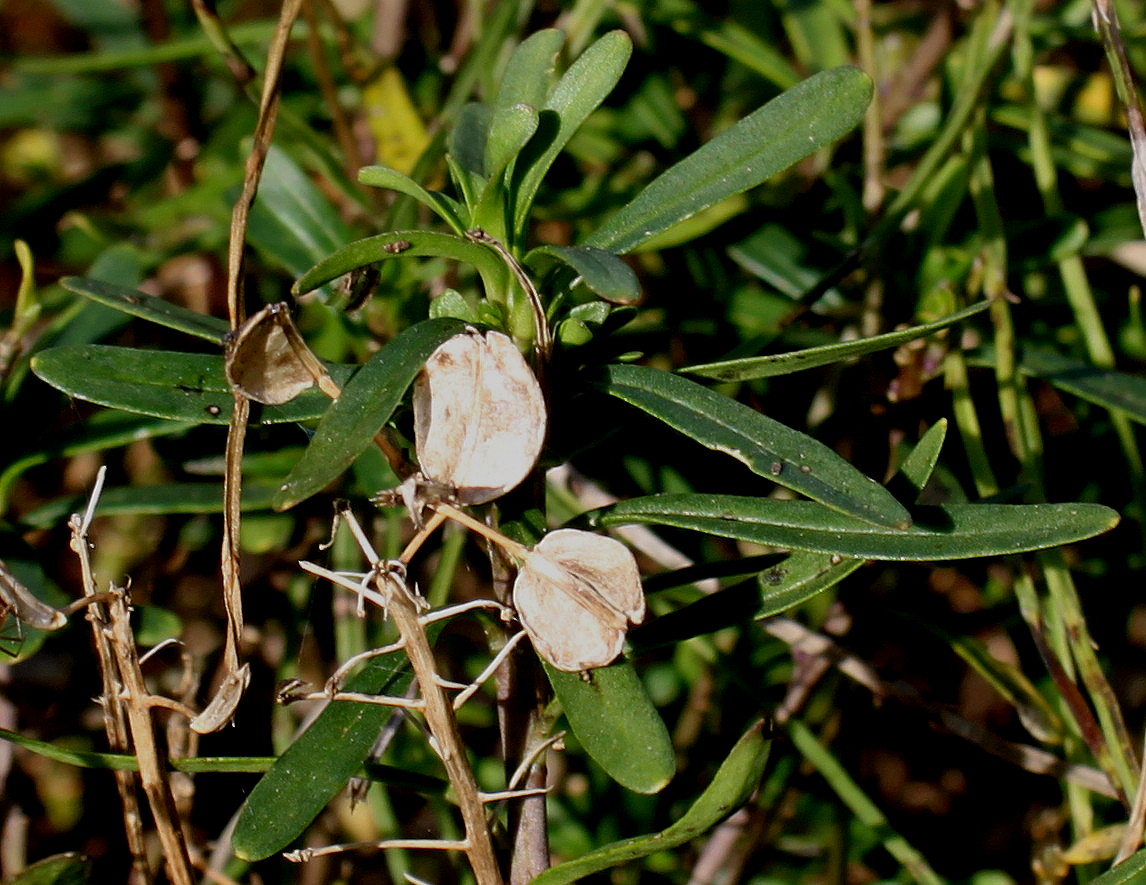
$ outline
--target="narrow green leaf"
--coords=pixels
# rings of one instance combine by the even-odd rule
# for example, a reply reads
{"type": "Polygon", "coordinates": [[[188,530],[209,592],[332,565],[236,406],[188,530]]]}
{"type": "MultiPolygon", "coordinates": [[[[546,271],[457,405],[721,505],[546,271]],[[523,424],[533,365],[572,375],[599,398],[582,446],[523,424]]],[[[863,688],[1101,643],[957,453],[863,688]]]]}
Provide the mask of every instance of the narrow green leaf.
{"type": "Polygon", "coordinates": [[[428,358],[443,341],[465,329],[465,324],[455,319],[442,318],[427,320],[405,330],[371,357],[343,387],[342,394],[327,410],[305,452],[275,496],[273,504],[276,509],[287,509],[316,493],[350,467],[359,454],[370,445],[375,435],[389,419],[428,358]]]}
{"type": "Polygon", "coordinates": [[[1146,848],[1137,852],[1124,861],[1105,873],[1091,880],[1090,885],[1133,885],[1142,881],[1142,877],[1146,874],[1146,848]]]}
{"type": "Polygon", "coordinates": [[[527,104],[519,103],[503,109],[498,109],[491,118],[486,146],[485,165],[491,185],[503,172],[526,144],[538,127],[538,112],[536,108],[527,104]]]}
{"type": "Polygon", "coordinates": [[[304,294],[344,274],[363,266],[400,257],[418,257],[427,256],[442,257],[471,264],[486,274],[497,274],[501,268],[497,255],[489,249],[454,235],[428,231],[408,230],[387,233],[352,242],[336,250],[302,275],[292,288],[294,295],[304,294]]]}
{"type": "Polygon", "coordinates": [[[69,852],[45,858],[27,867],[18,875],[7,881],[8,885],[84,885],[92,881],[93,863],[91,859],[77,852],[69,852]]]}
{"type": "Polygon", "coordinates": [[[946,419],[941,419],[927,430],[903,462],[893,481],[901,479],[909,485],[915,496],[919,494],[929,481],[934,471],[946,437],[948,423],[946,419]]]}
{"type": "Polygon", "coordinates": [[[604,390],[645,411],[704,446],[728,454],[745,464],[754,472],[832,508],[879,525],[903,528],[912,522],[907,510],[881,486],[862,474],[825,445],[746,406],[678,375],[634,365],[609,365],[604,390]]]}
{"type": "Polygon", "coordinates": [[[585,240],[585,244],[617,253],[630,252],[651,237],[727,197],[756,186],[796,162],[848,133],[860,122],[872,95],[872,81],[857,68],[843,67],[818,73],[792,88],[729,128],[655,179],[640,194],[585,240]]]}
{"type": "Polygon", "coordinates": [[[523,231],[537,193],[553,162],[579,127],[616,86],[632,52],[631,40],[625,32],[617,30],[604,35],[590,46],[576,59],[554,87],[543,109],[556,116],[556,125],[545,129],[547,138],[538,140],[535,149],[528,149],[522,153],[515,170],[518,181],[515,191],[513,230],[520,235],[523,231]]]}
{"type": "Polygon", "coordinates": [[[640,285],[635,273],[629,265],[611,252],[584,246],[563,247],[546,245],[535,248],[526,255],[524,262],[528,266],[537,267],[548,259],[566,264],[576,272],[588,288],[607,301],[623,305],[635,304],[640,299],[640,285]]]}
{"type": "Polygon", "coordinates": [[[723,381],[744,381],[786,374],[825,365],[885,349],[896,347],[908,342],[934,334],[981,312],[989,306],[989,301],[983,301],[937,321],[866,338],[780,354],[729,360],[686,367],[679,371],[723,381]]]}
{"type": "MultiPolygon", "coordinates": [[[[225,377],[222,356],[156,351],[100,345],[67,345],[46,350],[32,357],[32,369],[41,379],[69,395],[112,408],[192,424],[228,424],[233,407],[231,388],[225,377]]],[[[253,422],[265,424],[312,420],[322,415],[330,405],[330,400],[316,390],[310,390],[281,406],[261,406],[253,411],[253,422]]],[[[331,365],[327,367],[335,381],[342,383],[356,367],[331,365]]]]}
{"type": "Polygon", "coordinates": [[[535,32],[521,42],[514,50],[508,61],[492,105],[495,115],[501,110],[523,103],[539,110],[545,106],[555,71],[557,58],[566,37],[562,31],[550,28],[535,32]]]}
{"type": "Polygon", "coordinates": [[[905,530],[890,530],[836,512],[814,502],[699,494],[666,494],[627,500],[592,515],[594,523],[605,527],[637,522],[666,525],[768,545],[865,559],[927,561],[995,556],[1047,548],[1082,540],[1106,532],[1117,524],[1120,516],[1108,507],[1087,503],[1016,505],[988,504],[955,504],[914,509],[915,525],[905,530]]]}
{"type": "MultiPolygon", "coordinates": [[[[1057,388],[1098,406],[1123,413],[1131,420],[1146,425],[1146,378],[1109,369],[1103,369],[1082,361],[1068,358],[1051,351],[1024,347],[1020,354],[1019,368],[1024,375],[1036,377],[1049,383],[1057,388]]],[[[968,362],[978,366],[994,366],[993,348],[983,347],[968,355],[968,362]]]]}
{"type": "Polygon", "coordinates": [[[804,67],[814,70],[821,70],[847,64],[852,55],[844,31],[844,27],[837,12],[839,5],[818,0],[781,0],[777,5],[781,20],[795,56],[804,67]]]}
{"type": "MultiPolygon", "coordinates": [[[[197,514],[222,512],[223,492],[222,484],[197,482],[108,488],[102,493],[99,504],[99,514],[104,515],[197,514]]],[[[21,521],[31,527],[47,527],[64,523],[70,514],[82,510],[85,502],[84,496],[71,496],[54,499],[24,515],[21,521]]],[[[243,482],[241,504],[243,511],[269,510],[278,485],[248,481],[243,482]]]]}
{"type": "Polygon", "coordinates": [[[546,664],[545,670],[572,730],[586,751],[614,780],[634,792],[650,794],[662,790],[675,774],[675,755],[670,737],[662,719],[649,697],[633,665],[623,660],[610,666],[591,670],[587,681],[580,674],[560,671],[546,664]]]}
{"type": "MultiPolygon", "coordinates": [[[[329,704],[310,725],[283,753],[256,785],[240,810],[233,837],[236,856],[249,861],[261,860],[283,849],[299,836],[333,797],[359,769],[383,727],[395,713],[394,707],[338,701],[329,704]]],[[[344,686],[346,692],[400,694],[406,690],[412,678],[406,659],[399,651],[369,660],[344,686]]]]}
{"type": "Polygon", "coordinates": [[[919,885],[943,885],[943,880],[938,877],[921,854],[901,836],[893,830],[887,818],[825,746],[816,738],[804,723],[794,719],[788,722],[788,731],[794,745],[807,761],[814,766],[844,804],[870,832],[878,834],[885,849],[901,863],[919,885]]]}
{"type": "Polygon", "coordinates": [[[285,151],[272,146],[267,158],[255,201],[252,206],[248,231],[248,240],[265,255],[292,274],[297,275],[329,253],[347,242],[352,234],[331,202],[285,151]]]}
{"type": "Polygon", "coordinates": [[[772,743],[759,722],[741,737],[714,775],[712,780],[684,815],[668,828],[658,833],[624,840],[605,846],[576,859],[557,865],[542,873],[533,880],[533,885],[563,885],[629,861],[645,857],[655,852],[673,849],[690,841],[714,827],[749,799],[762,777],[772,743]]]}
{"type": "Polygon", "coordinates": [[[229,330],[229,324],[223,319],[195,312],[142,292],[98,280],[76,277],[64,277],[59,281],[64,288],[91,300],[123,312],[190,335],[220,344],[229,330]]]}
{"type": "Polygon", "coordinates": [[[369,186],[389,189],[412,197],[433,211],[453,229],[459,236],[463,235],[468,226],[464,215],[465,209],[449,196],[435,191],[429,191],[405,174],[384,166],[368,166],[360,169],[358,173],[358,179],[361,183],[369,186]]]}
{"type": "Polygon", "coordinates": [[[797,550],[780,564],[759,574],[760,603],[753,617],[760,619],[779,614],[805,602],[821,592],[837,584],[864,564],[864,560],[843,557],[815,552],[797,550]]]}

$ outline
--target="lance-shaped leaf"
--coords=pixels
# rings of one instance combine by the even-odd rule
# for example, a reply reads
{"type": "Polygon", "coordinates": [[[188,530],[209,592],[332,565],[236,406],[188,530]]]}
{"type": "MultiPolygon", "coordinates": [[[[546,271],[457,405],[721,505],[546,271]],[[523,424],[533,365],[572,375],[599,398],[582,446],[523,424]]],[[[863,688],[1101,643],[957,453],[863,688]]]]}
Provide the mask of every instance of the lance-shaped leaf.
{"type": "Polygon", "coordinates": [[[275,509],[286,509],[316,493],[347,469],[371,443],[375,435],[389,419],[428,358],[442,342],[465,330],[464,324],[457,320],[442,318],[428,320],[406,329],[371,357],[343,386],[341,397],[330,405],[302,457],[289,474],[274,500],[275,509]]]}
{"type": "Polygon", "coordinates": [[[460,503],[475,504],[488,502],[517,486],[533,469],[545,438],[547,422],[545,400],[535,375],[510,338],[499,332],[481,333],[473,328],[444,342],[431,355],[417,381],[413,400],[417,457],[424,477],[455,490],[460,503]]]}
{"type": "MultiPolygon", "coordinates": [[[[45,350],[32,358],[32,370],[44,381],[71,396],[125,411],[194,424],[228,424],[233,407],[232,388],[225,375],[223,356],[156,351],[101,345],[66,345],[45,350]]],[[[316,391],[309,391],[280,406],[267,406],[258,410],[256,422],[266,424],[312,420],[321,416],[331,404],[328,397],[316,391]]],[[[350,366],[327,366],[336,383],[345,380],[356,367],[350,366]]]]}
{"type": "Polygon", "coordinates": [[[602,667],[616,659],[623,647],[628,625],[644,620],[645,600],[636,561],[627,546],[612,538],[572,529],[563,529],[548,533],[528,554],[515,579],[513,594],[514,607],[539,656],[558,669],[573,672],[602,667]]]}
{"type": "Polygon", "coordinates": [[[645,411],[708,448],[721,451],[744,463],[754,472],[836,510],[879,525],[903,528],[911,524],[910,514],[888,491],[858,471],[825,445],[742,404],[687,379],[665,372],[633,365],[611,365],[602,386],[609,393],[645,411]]]}
{"type": "Polygon", "coordinates": [[[587,287],[605,300],[615,304],[628,305],[634,304],[640,299],[640,286],[636,275],[630,266],[611,252],[586,246],[567,247],[546,245],[531,250],[525,257],[525,263],[535,267],[544,263],[546,259],[566,264],[576,272],[587,287]]]}
{"type": "MultiPolygon", "coordinates": [[[[1098,367],[1045,349],[1023,348],[1020,354],[1019,370],[1025,375],[1039,378],[1070,394],[1104,408],[1121,412],[1137,423],[1146,425],[1146,380],[1140,376],[1098,367]]],[[[994,349],[988,346],[978,349],[967,357],[973,365],[994,365],[994,349]]]]}
{"type": "Polygon", "coordinates": [[[870,337],[773,355],[735,359],[686,367],[680,371],[723,381],[743,381],[775,376],[825,365],[900,345],[941,331],[986,309],[990,302],[983,301],[933,322],[870,337]]]}
{"type": "Polygon", "coordinates": [[[88,299],[123,312],[187,334],[220,344],[230,328],[225,320],[196,312],[140,291],[92,279],[73,277],[64,277],[59,281],[63,287],[88,299]]]}
{"type": "Polygon", "coordinates": [[[737,496],[690,494],[667,494],[627,500],[593,515],[593,522],[604,527],[639,522],[666,525],[759,544],[866,559],[928,561],[992,556],[1042,549],[1082,540],[1106,532],[1119,522],[1118,513],[1104,506],[1088,503],[1016,505],[986,504],[953,504],[915,509],[915,525],[905,530],[890,530],[836,512],[814,502],[777,500],[737,496]]]}
{"type": "Polygon", "coordinates": [[[723,132],[658,177],[584,242],[589,245],[617,253],[629,252],[647,240],[725,198],[753,187],[846,134],[860,122],[872,95],[872,82],[861,70],[850,66],[820,72],[785,92],[723,132]]]}
{"type": "Polygon", "coordinates": [[[513,227],[515,231],[523,231],[535,197],[550,167],[580,126],[616,86],[632,52],[632,41],[624,31],[617,30],[606,34],[592,44],[574,61],[549,94],[542,113],[543,124],[534,140],[519,157],[513,172],[517,183],[515,190],[513,227]]]}
{"type": "Polygon", "coordinates": [[[618,783],[632,791],[647,794],[656,793],[667,785],[675,773],[675,754],[669,733],[633,665],[624,659],[609,666],[590,670],[587,675],[562,671],[544,663],[546,673],[572,730],[588,754],[618,783]]]}
{"type": "Polygon", "coordinates": [[[761,724],[755,724],[737,743],[716,772],[711,781],[689,809],[670,827],[658,833],[628,839],[605,846],[576,859],[557,865],[542,873],[533,880],[533,885],[564,885],[620,864],[683,845],[712,828],[748,800],[763,775],[771,743],[761,724]]]}
{"type": "MultiPolygon", "coordinates": [[[[261,860],[286,847],[306,829],[323,808],[359,769],[384,725],[396,714],[394,708],[381,705],[340,702],[329,704],[300,736],[288,747],[256,785],[240,811],[233,838],[236,855],[246,860],[261,860]]],[[[399,652],[369,660],[342,688],[348,692],[400,694],[407,689],[412,677],[408,664],[399,652]]]]}
{"type": "Polygon", "coordinates": [[[455,260],[473,265],[484,275],[501,273],[501,265],[495,254],[481,246],[454,235],[428,231],[408,230],[383,234],[356,241],[337,249],[305,273],[295,284],[292,290],[296,295],[304,294],[344,274],[364,266],[399,257],[433,256],[455,260]]]}
{"type": "Polygon", "coordinates": [[[436,191],[429,191],[405,174],[384,166],[368,166],[359,170],[358,178],[361,183],[371,186],[390,189],[411,196],[432,210],[451,226],[458,235],[462,235],[468,226],[468,221],[464,215],[465,209],[452,198],[436,191]]]}

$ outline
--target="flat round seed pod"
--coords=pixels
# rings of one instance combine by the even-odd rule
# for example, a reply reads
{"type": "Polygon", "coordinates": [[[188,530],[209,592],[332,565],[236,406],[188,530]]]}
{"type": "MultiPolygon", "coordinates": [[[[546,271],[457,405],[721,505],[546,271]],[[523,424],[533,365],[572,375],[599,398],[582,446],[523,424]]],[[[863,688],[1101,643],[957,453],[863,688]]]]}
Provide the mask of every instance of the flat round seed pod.
{"type": "Polygon", "coordinates": [[[573,529],[563,529],[549,533],[527,556],[514,583],[513,600],[520,620],[539,655],[559,670],[575,672],[608,665],[621,653],[629,624],[644,620],[645,600],[635,559],[627,546],[611,538],[573,529]]]}
{"type": "Polygon", "coordinates": [[[305,343],[290,317],[287,303],[276,303],[265,307],[250,317],[226,339],[225,360],[226,375],[233,388],[254,401],[269,405],[278,405],[288,402],[317,383],[326,388],[324,381],[328,380],[326,370],[305,343]]]}
{"type": "Polygon", "coordinates": [[[476,504],[493,500],[518,485],[534,467],[546,433],[546,411],[540,385],[526,361],[508,336],[497,332],[481,333],[473,329],[448,339],[431,356],[416,383],[413,398],[416,449],[422,473],[428,479],[455,489],[459,503],[476,504]]]}

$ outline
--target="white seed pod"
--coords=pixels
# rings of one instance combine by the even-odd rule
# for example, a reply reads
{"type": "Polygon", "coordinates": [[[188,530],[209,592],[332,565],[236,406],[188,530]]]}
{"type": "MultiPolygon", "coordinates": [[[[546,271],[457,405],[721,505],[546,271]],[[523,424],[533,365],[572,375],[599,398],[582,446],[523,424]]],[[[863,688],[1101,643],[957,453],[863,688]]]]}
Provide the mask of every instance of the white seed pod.
{"type": "Polygon", "coordinates": [[[644,620],[645,602],[638,568],[630,549],[615,539],[569,528],[551,532],[529,552],[514,583],[513,598],[516,611],[538,654],[557,669],[574,672],[605,666],[621,653],[629,624],[644,620]]]}
{"type": "Polygon", "coordinates": [[[480,504],[494,499],[518,485],[535,466],[546,433],[546,410],[540,386],[531,368],[508,336],[494,331],[483,334],[470,329],[447,340],[431,355],[416,383],[413,398],[416,450],[424,478],[453,488],[460,504],[480,504]]]}

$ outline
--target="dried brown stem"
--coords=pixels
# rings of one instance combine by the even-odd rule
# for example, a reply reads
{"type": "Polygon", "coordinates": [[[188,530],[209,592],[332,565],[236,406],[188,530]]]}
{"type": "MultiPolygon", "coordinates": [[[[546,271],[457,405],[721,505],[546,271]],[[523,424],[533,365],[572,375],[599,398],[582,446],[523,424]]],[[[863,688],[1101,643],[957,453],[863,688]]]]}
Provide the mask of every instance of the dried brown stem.
{"type": "MultiPolygon", "coordinates": [[[[104,680],[106,721],[110,741],[116,750],[133,750],[138,760],[140,781],[151,811],[162,847],[168,878],[176,885],[191,885],[193,878],[188,848],[180,823],[166,765],[161,757],[151,714],[152,707],[169,705],[166,699],[154,699],[145,685],[130,625],[126,589],[113,587],[111,601],[94,603],[88,608],[104,680]]],[[[124,804],[126,829],[133,856],[133,876],[144,882],[153,881],[145,854],[134,781],[130,773],[117,773],[117,781],[124,804]]],[[[69,523],[72,535],[71,548],[80,559],[85,595],[95,595],[88,530],[103,478],[102,470],[85,518],[74,515],[69,523]]]]}

